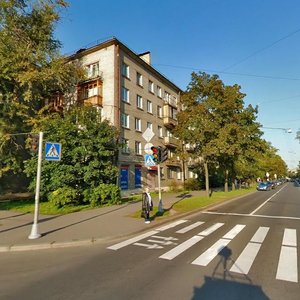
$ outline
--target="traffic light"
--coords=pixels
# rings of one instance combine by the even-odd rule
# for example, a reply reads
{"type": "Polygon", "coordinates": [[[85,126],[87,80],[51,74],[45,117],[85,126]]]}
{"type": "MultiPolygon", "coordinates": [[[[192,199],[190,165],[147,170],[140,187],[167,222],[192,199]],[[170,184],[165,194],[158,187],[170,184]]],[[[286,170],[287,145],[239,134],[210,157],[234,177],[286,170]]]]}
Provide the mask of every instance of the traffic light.
{"type": "Polygon", "coordinates": [[[158,150],[158,148],[154,146],[152,146],[151,149],[153,153],[152,156],[153,154],[153,161],[157,164],[159,163],[158,150]]]}
{"type": "Polygon", "coordinates": [[[160,153],[160,161],[161,163],[167,160],[168,158],[168,148],[161,148],[160,153]]]}
{"type": "Polygon", "coordinates": [[[29,144],[30,152],[34,154],[38,152],[39,136],[38,134],[30,134],[29,137],[29,144]]]}

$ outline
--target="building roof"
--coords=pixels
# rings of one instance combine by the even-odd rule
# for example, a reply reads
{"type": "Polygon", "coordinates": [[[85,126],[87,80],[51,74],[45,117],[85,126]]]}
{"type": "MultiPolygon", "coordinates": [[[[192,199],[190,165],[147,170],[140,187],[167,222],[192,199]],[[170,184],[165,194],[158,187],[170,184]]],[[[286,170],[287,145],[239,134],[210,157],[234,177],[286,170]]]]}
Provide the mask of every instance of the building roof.
{"type": "Polygon", "coordinates": [[[74,60],[72,59],[80,58],[96,51],[107,47],[113,45],[117,45],[128,55],[135,60],[151,73],[155,74],[158,77],[167,84],[171,86],[173,89],[177,90],[177,93],[182,93],[182,90],[175,84],[171,81],[164,75],[158,71],[144,60],[140,56],[147,53],[151,53],[149,51],[142,54],[137,54],[129,48],[123,43],[115,37],[112,38],[100,43],[96,42],[96,44],[94,45],[89,46],[86,48],[82,48],[78,50],[74,53],[69,56],[68,57],[69,60],[74,60]]]}

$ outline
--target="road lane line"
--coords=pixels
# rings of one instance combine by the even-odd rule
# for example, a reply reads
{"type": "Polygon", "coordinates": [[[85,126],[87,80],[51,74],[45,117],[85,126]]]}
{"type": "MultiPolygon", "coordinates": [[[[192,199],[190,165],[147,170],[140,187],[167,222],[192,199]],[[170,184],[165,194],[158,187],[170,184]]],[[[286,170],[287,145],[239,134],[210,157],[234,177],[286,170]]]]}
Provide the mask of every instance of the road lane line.
{"type": "Polygon", "coordinates": [[[244,249],[238,258],[234,263],[230,270],[232,272],[234,272],[242,274],[248,274],[249,271],[254,261],[267,234],[270,228],[266,227],[259,227],[259,228],[254,235],[250,241],[244,249]]]}
{"type": "Polygon", "coordinates": [[[300,217],[296,217],[278,216],[260,215],[254,215],[239,213],[232,213],[214,212],[210,212],[206,211],[204,212],[200,212],[203,214],[220,215],[231,216],[235,216],[252,217],[266,218],[275,219],[279,219],[296,220],[300,220],[300,217]]]}
{"type": "Polygon", "coordinates": [[[199,222],[201,221],[197,222],[196,222],[188,226],[183,228],[183,229],[176,231],[176,233],[178,233],[182,234],[187,232],[205,223],[203,222],[199,222]]]}
{"type": "Polygon", "coordinates": [[[192,262],[193,265],[207,266],[232,240],[245,226],[246,225],[242,225],[238,224],[237,225],[232,228],[232,229],[213,245],[192,262]]]}
{"type": "Polygon", "coordinates": [[[298,282],[297,258],[297,247],[282,246],[281,249],[279,261],[277,270],[276,279],[287,281],[296,282],[298,282]]]}
{"type": "Polygon", "coordinates": [[[189,239],[182,243],[177,246],[159,257],[159,258],[171,260],[183,252],[191,247],[197,243],[205,237],[212,233],[225,224],[223,223],[217,223],[204,230],[197,235],[189,239]]]}
{"type": "Polygon", "coordinates": [[[263,203],[258,207],[249,214],[252,215],[254,214],[268,202],[274,197],[283,189],[287,186],[285,186],[283,187],[278,191],[270,197],[263,203]]]}

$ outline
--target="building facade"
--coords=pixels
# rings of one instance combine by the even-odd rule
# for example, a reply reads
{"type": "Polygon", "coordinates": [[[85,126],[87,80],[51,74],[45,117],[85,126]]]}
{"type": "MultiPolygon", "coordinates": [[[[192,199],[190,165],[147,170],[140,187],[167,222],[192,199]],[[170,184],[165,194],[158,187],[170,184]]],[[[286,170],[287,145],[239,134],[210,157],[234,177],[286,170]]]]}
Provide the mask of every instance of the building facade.
{"type": "Polygon", "coordinates": [[[183,172],[187,172],[181,160],[175,154],[176,147],[181,147],[180,142],[172,136],[171,130],[177,123],[176,115],[180,108],[181,89],[156,70],[151,65],[151,56],[149,52],[138,55],[131,50],[125,45],[115,38],[113,38],[105,42],[86,49],[81,49],[71,56],[69,60],[78,62],[87,70],[87,79],[79,84],[77,90],[77,101],[81,104],[89,103],[101,110],[102,118],[109,120],[111,124],[117,127],[120,132],[120,140],[122,147],[119,152],[118,163],[120,174],[118,183],[124,195],[141,191],[146,187],[156,191],[158,187],[157,166],[145,166],[145,147],[148,141],[156,147],[168,147],[168,160],[161,165],[161,188],[166,190],[173,186],[183,185],[183,172]],[[150,141],[142,137],[148,127],[154,134],[150,141]]]}

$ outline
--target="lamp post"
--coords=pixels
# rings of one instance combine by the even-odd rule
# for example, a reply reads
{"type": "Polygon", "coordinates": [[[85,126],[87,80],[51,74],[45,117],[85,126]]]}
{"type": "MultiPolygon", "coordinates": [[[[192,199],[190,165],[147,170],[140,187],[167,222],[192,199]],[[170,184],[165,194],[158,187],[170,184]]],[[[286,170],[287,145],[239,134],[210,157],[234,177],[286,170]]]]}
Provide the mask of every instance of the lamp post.
{"type": "Polygon", "coordinates": [[[280,128],[266,127],[262,127],[260,128],[269,129],[282,130],[286,132],[287,133],[292,133],[292,129],[290,128],[280,128]]]}

